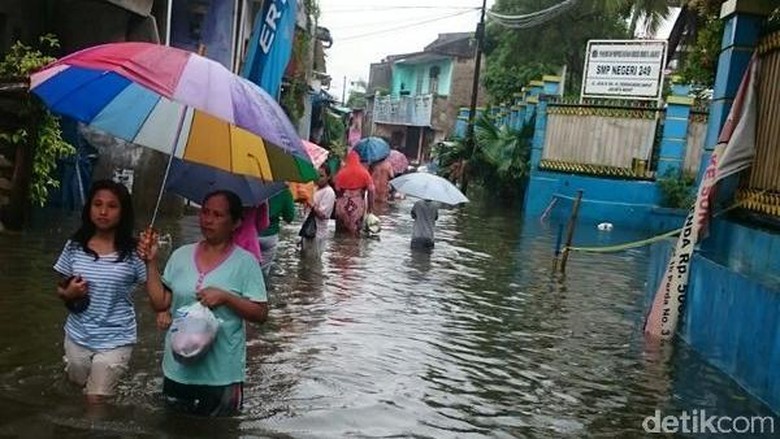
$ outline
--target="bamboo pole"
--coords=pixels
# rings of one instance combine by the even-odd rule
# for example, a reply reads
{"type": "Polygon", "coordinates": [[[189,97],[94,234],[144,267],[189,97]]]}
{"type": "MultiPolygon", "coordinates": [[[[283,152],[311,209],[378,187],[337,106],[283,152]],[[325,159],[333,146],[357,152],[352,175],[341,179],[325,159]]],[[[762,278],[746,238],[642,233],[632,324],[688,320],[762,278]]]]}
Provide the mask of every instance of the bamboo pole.
{"type": "Polygon", "coordinates": [[[557,232],[556,241],[554,249],[554,256],[553,260],[552,269],[553,273],[558,270],[559,261],[561,252],[561,247],[563,231],[563,226],[564,225],[560,224],[557,232]]]}
{"type": "Polygon", "coordinates": [[[565,246],[562,252],[560,267],[561,273],[565,273],[569,254],[569,249],[572,243],[579,209],[583,193],[581,189],[577,191],[577,196],[574,202],[571,215],[567,227],[567,234],[565,246]]]}

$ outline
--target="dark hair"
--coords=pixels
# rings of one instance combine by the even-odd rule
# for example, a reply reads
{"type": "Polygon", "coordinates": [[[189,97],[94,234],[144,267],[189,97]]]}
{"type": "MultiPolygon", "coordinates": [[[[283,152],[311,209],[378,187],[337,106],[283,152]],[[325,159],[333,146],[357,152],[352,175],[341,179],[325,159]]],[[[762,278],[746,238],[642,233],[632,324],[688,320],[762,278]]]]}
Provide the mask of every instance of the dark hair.
{"type": "Polygon", "coordinates": [[[243,215],[243,204],[239,196],[233,192],[228,190],[217,190],[208,194],[204,197],[202,205],[205,205],[207,201],[216,196],[224,196],[228,202],[229,208],[229,213],[233,221],[236,222],[242,219],[243,215]]]}
{"type": "Polygon", "coordinates": [[[94,182],[90,189],[87,201],[83,207],[81,216],[82,222],[81,227],[71,236],[71,241],[79,245],[83,251],[98,260],[98,254],[88,247],[88,242],[95,234],[96,228],[90,217],[92,203],[98,191],[103,190],[108,190],[116,196],[120,205],[120,219],[115,231],[114,245],[119,255],[116,262],[120,262],[130,257],[136,249],[137,242],[134,236],[134,213],[130,194],[124,185],[107,179],[94,182]]]}
{"type": "Polygon", "coordinates": [[[330,167],[324,164],[318,168],[322,170],[325,172],[325,173],[327,177],[331,177],[331,172],[330,167]]]}

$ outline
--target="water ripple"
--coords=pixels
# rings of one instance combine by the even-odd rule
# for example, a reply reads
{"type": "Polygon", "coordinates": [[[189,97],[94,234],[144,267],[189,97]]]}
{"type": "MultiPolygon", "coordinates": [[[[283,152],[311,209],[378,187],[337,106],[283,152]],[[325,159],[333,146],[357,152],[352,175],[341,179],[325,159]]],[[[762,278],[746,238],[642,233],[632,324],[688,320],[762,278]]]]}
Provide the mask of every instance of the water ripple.
{"type": "MultiPolygon", "coordinates": [[[[442,210],[436,248],[432,255],[409,250],[411,201],[406,201],[387,210],[380,240],[359,240],[332,236],[321,264],[301,261],[294,247],[298,225],[284,227],[278,270],[272,279],[270,320],[262,327],[248,326],[246,401],[243,414],[236,419],[198,420],[167,413],[159,402],[162,335],[154,327],[154,317],[141,293],[137,297],[140,339],[127,380],[121,384],[116,405],[96,423],[84,413],[79,394],[62,378],[61,351],[63,307],[53,295],[51,264],[78,220],[73,214],[46,214],[29,233],[0,236],[0,410],[16,421],[0,421],[0,436],[13,436],[35,423],[34,437],[82,437],[88,432],[105,437],[221,437],[378,438],[641,437],[641,421],[658,407],[669,410],[689,407],[763,413],[767,410],[749,398],[735,385],[680,344],[667,352],[647,352],[637,327],[641,323],[646,256],[642,250],[613,255],[572,256],[566,276],[550,274],[554,226],[518,221],[515,213],[490,204],[475,203],[463,210],[442,210]]],[[[198,238],[195,217],[164,220],[161,225],[177,245],[198,238]]]]}

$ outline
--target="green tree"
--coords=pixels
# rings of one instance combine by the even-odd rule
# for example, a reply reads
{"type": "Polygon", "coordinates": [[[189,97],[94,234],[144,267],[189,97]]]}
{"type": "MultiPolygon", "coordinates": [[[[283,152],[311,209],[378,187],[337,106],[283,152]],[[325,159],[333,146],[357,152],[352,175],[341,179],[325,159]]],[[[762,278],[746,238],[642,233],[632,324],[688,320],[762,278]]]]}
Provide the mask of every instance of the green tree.
{"type": "Polygon", "coordinates": [[[351,108],[366,108],[366,95],[367,83],[364,79],[360,79],[351,83],[352,87],[349,91],[349,94],[346,105],[351,108]]]}
{"type": "MultiPolygon", "coordinates": [[[[653,33],[669,14],[669,7],[681,4],[681,0],[594,0],[578,2],[575,6],[547,22],[533,28],[514,30],[489,22],[487,29],[485,49],[486,59],[486,70],[483,82],[493,102],[509,101],[513,93],[517,92],[522,85],[545,74],[557,73],[565,64],[567,68],[566,94],[577,94],[581,83],[586,44],[589,39],[613,39],[630,38],[642,20],[645,24],[645,31],[653,33]]],[[[558,4],[561,0],[497,0],[492,11],[508,15],[529,14],[558,4]]]]}
{"type": "MultiPolygon", "coordinates": [[[[484,83],[492,102],[510,101],[513,93],[518,92],[521,86],[542,75],[557,72],[564,65],[568,67],[567,92],[578,90],[582,75],[586,43],[590,39],[628,38],[627,15],[631,10],[613,0],[603,0],[594,2],[581,2],[552,20],[533,28],[517,30],[509,29],[494,23],[488,23],[485,43],[486,65],[484,83]]],[[[560,0],[497,0],[492,10],[499,13],[512,15],[527,14],[557,4],[560,0]]]]}

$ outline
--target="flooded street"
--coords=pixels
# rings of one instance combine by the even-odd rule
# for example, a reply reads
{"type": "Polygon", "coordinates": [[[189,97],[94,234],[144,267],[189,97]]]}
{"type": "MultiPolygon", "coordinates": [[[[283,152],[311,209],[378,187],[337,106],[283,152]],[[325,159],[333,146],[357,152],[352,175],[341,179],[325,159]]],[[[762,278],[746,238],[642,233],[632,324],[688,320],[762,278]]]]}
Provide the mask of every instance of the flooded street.
{"type": "MultiPolygon", "coordinates": [[[[412,253],[409,248],[411,199],[392,206],[382,217],[381,240],[332,239],[320,265],[301,260],[295,250],[297,224],[285,228],[269,295],[272,305],[268,323],[248,329],[248,377],[243,415],[230,419],[198,419],[167,413],[160,402],[162,339],[143,293],[136,295],[140,340],[116,404],[103,414],[85,413],[82,396],[65,381],[62,371],[62,326],[66,311],[54,292],[53,261],[79,220],[74,213],[49,212],[40,215],[31,231],[0,236],[0,438],[100,438],[285,437],[310,438],[375,437],[466,438],[557,437],[643,437],[642,420],[659,409],[666,413],[702,409],[731,416],[769,414],[766,408],[680,343],[661,352],[644,348],[641,330],[647,260],[646,249],[603,255],[572,255],[566,277],[549,273],[556,226],[519,218],[518,210],[476,202],[459,211],[441,211],[433,255],[412,253]]],[[[199,238],[196,216],[161,224],[172,235],[174,247],[199,238]]],[[[593,225],[582,225],[577,244],[613,243],[641,237],[617,230],[608,235],[598,235],[593,225]]]]}

